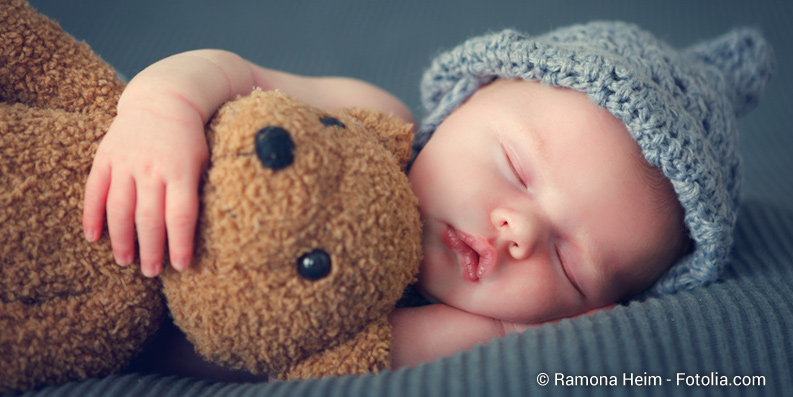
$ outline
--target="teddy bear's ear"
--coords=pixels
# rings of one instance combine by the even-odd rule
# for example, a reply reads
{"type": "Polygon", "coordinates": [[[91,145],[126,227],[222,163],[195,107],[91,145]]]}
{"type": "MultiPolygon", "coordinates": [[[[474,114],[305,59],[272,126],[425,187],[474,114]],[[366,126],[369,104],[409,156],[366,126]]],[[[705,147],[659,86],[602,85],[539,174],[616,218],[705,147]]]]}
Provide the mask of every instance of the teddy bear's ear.
{"type": "Polygon", "coordinates": [[[359,109],[346,109],[342,111],[355,119],[371,132],[377,135],[379,139],[388,150],[394,154],[398,161],[401,169],[405,170],[411,154],[411,148],[414,131],[413,125],[404,121],[393,115],[386,115],[378,111],[359,109]]]}

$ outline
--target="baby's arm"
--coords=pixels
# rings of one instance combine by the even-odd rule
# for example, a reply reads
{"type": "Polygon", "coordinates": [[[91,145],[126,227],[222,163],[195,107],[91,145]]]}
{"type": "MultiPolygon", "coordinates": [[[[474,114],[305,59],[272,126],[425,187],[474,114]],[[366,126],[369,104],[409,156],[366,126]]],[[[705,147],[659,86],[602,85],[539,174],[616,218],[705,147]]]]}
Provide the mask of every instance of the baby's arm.
{"type": "MultiPolygon", "coordinates": [[[[476,345],[485,343],[494,338],[502,337],[510,333],[521,332],[541,324],[522,324],[504,321],[466,312],[444,304],[433,304],[431,305],[397,309],[391,313],[389,320],[392,326],[392,369],[407,366],[412,367],[425,362],[431,362],[440,357],[447,357],[476,345]]],[[[613,309],[617,304],[608,304],[601,308],[596,308],[570,318],[588,315],[593,315],[599,311],[613,309]]],[[[548,321],[556,322],[562,319],[548,321]]]]}
{"type": "Polygon", "coordinates": [[[90,242],[100,238],[105,212],[114,256],[119,264],[128,265],[134,260],[134,238],[137,231],[142,273],[150,277],[158,276],[162,269],[166,232],[171,263],[178,270],[184,270],[192,261],[193,241],[198,209],[198,186],[201,170],[209,157],[203,129],[211,115],[225,102],[239,95],[249,94],[255,86],[265,90],[278,89],[311,105],[330,110],[341,107],[365,107],[394,114],[412,123],[412,115],[401,102],[381,89],[357,80],[331,77],[320,78],[299,76],[263,68],[251,63],[232,53],[218,50],[199,50],[180,54],[164,59],[145,69],[130,82],[119,100],[117,116],[98,148],[86,185],[83,221],[84,234],[90,242]]]}
{"type": "Polygon", "coordinates": [[[424,362],[431,362],[440,357],[448,357],[459,351],[466,350],[478,344],[483,344],[494,338],[502,337],[511,332],[521,332],[530,326],[513,324],[463,311],[444,304],[433,304],[419,307],[397,309],[390,315],[389,320],[392,326],[392,367],[396,369],[403,366],[412,367],[424,362]]]}

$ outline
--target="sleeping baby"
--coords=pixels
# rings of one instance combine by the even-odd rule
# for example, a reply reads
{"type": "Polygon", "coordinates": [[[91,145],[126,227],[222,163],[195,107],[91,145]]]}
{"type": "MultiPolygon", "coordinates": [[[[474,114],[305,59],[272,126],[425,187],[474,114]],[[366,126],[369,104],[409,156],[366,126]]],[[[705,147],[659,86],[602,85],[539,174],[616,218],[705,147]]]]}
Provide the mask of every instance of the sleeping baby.
{"type": "MultiPolygon", "coordinates": [[[[753,30],[739,30],[680,51],[633,25],[616,22],[598,22],[559,29],[535,38],[509,30],[476,37],[436,57],[420,84],[426,115],[417,133],[408,178],[418,199],[424,227],[424,254],[416,288],[431,305],[396,309],[392,315],[394,367],[426,362],[530,326],[597,311],[639,294],[663,294],[697,287],[715,280],[727,261],[739,204],[740,164],[737,149],[736,118],[752,109],[772,71],[773,57],[763,38],[753,30]]],[[[106,213],[114,254],[120,266],[132,263],[137,236],[142,273],[153,278],[161,272],[166,241],[172,267],[189,272],[197,214],[199,177],[208,157],[203,125],[223,103],[255,88],[276,89],[318,108],[364,107],[393,114],[413,123],[413,116],[397,98],[370,84],[349,78],[300,76],[264,68],[224,50],[198,50],[171,56],[148,67],[130,82],[119,101],[118,115],[98,149],[86,187],[84,221],[86,239],[98,240],[106,213]]]]}

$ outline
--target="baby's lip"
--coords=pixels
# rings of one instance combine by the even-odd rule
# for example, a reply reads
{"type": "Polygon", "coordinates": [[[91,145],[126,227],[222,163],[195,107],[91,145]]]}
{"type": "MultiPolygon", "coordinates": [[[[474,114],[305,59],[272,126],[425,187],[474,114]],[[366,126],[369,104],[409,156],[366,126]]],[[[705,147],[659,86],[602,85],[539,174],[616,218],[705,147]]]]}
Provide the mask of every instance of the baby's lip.
{"type": "Polygon", "coordinates": [[[496,255],[495,251],[489,243],[485,240],[455,229],[448,224],[443,234],[444,244],[457,256],[459,264],[462,270],[463,278],[469,281],[477,282],[491,270],[495,262],[496,255]]]}

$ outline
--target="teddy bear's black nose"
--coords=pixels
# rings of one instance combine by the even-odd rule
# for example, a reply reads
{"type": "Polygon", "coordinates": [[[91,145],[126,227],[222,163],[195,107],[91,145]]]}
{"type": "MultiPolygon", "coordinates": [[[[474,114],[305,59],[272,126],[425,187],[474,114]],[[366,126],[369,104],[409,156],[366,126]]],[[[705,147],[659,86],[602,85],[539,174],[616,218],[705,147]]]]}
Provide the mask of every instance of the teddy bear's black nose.
{"type": "Polygon", "coordinates": [[[288,131],[280,127],[274,126],[268,126],[258,131],[255,138],[255,146],[257,156],[264,167],[277,171],[286,167],[292,164],[294,159],[294,150],[295,146],[288,131]]]}

